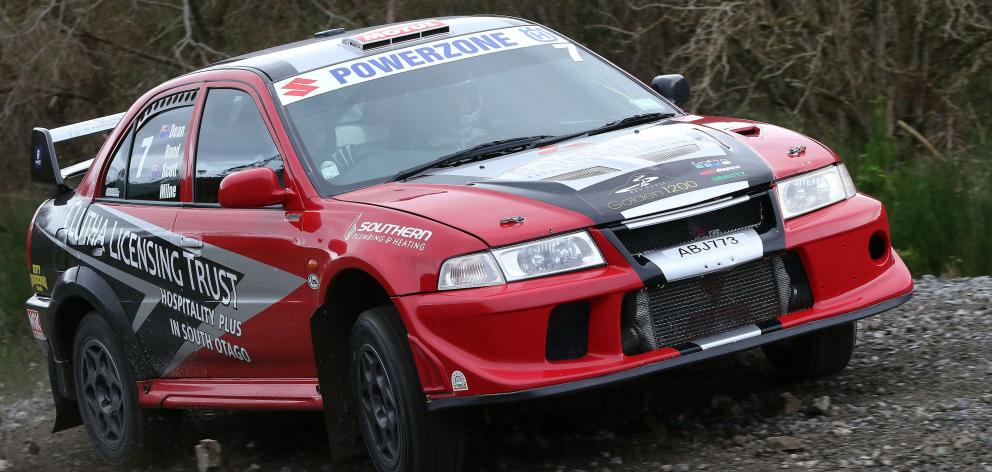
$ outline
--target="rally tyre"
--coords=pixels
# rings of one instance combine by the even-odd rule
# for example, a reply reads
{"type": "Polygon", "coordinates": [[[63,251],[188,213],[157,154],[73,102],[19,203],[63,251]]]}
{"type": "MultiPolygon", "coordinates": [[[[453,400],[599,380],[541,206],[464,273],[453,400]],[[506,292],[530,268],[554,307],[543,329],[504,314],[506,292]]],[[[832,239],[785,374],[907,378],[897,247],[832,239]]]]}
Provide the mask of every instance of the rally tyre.
{"type": "Polygon", "coordinates": [[[799,380],[816,379],[840,372],[847,366],[854,350],[856,337],[856,322],[850,322],[762,347],[766,357],[779,374],[790,379],[799,380]]]}
{"type": "Polygon", "coordinates": [[[360,431],[374,465],[381,472],[408,472],[456,471],[461,469],[464,447],[463,423],[448,413],[428,412],[404,328],[395,309],[390,306],[371,309],[361,314],[353,326],[350,342],[350,372],[354,402],[360,431]]]}
{"type": "Polygon", "coordinates": [[[94,311],[82,319],[75,337],[72,354],[73,377],[76,398],[84,425],[91,442],[103,460],[113,465],[141,463],[145,458],[145,446],[148,442],[149,416],[138,404],[136,381],[117,338],[105,320],[94,311]]]}

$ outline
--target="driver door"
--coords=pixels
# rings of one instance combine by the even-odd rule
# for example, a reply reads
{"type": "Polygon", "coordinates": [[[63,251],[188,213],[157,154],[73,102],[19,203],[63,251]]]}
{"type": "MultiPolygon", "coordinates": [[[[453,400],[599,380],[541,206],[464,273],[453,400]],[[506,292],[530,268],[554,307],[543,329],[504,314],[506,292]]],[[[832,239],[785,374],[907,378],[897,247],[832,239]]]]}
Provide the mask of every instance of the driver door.
{"type": "Polygon", "coordinates": [[[233,85],[229,87],[209,87],[193,142],[195,146],[188,167],[192,191],[176,219],[175,230],[185,251],[191,280],[183,293],[165,297],[186,317],[177,321],[180,337],[190,332],[199,342],[185,342],[168,375],[176,377],[258,377],[281,378],[314,376],[308,317],[316,309],[304,273],[304,254],[299,246],[301,231],[299,212],[288,213],[280,206],[246,209],[220,207],[218,203],[218,189],[223,178],[231,173],[256,167],[271,167],[286,186],[282,153],[271,134],[271,124],[260,110],[257,94],[249,88],[240,88],[233,85]]]}

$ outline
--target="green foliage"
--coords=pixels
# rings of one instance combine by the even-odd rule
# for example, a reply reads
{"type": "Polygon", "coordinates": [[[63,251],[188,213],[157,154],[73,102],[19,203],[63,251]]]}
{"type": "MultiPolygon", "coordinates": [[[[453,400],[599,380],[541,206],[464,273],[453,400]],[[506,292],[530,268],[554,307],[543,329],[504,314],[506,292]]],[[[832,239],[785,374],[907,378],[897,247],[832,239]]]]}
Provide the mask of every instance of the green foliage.
{"type": "Polygon", "coordinates": [[[0,228],[0,339],[7,338],[10,334],[27,332],[27,323],[23,313],[23,304],[31,294],[26,263],[25,238],[30,220],[39,202],[24,196],[15,197],[0,195],[0,228]]]}
{"type": "Polygon", "coordinates": [[[859,191],[883,200],[889,213],[893,244],[915,275],[929,274],[946,275],[980,275],[992,272],[992,240],[987,232],[992,225],[992,154],[976,145],[979,151],[952,157],[938,157],[915,150],[908,138],[899,139],[888,134],[885,125],[885,100],[877,99],[871,133],[864,152],[848,162],[859,191]]]}
{"type": "Polygon", "coordinates": [[[855,177],[857,187],[863,192],[877,197],[885,201],[892,200],[893,196],[892,180],[888,171],[898,159],[897,145],[888,134],[885,113],[886,103],[884,97],[880,97],[875,100],[871,132],[863,154],[859,155],[855,162],[858,171],[855,177]]]}
{"type": "Polygon", "coordinates": [[[888,200],[892,237],[896,248],[905,248],[912,257],[909,262],[914,274],[971,275],[989,274],[992,267],[992,240],[988,232],[992,225],[992,171],[992,154],[969,159],[941,160],[927,157],[919,157],[908,164],[892,172],[893,194],[888,200]]]}

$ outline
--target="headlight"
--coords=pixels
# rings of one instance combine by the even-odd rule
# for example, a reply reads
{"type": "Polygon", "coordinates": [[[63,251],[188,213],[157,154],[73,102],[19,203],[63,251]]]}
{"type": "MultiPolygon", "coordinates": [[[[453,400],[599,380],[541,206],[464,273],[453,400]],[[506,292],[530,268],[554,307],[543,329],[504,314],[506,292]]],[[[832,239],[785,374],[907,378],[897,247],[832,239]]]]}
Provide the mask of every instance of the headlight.
{"type": "Polygon", "coordinates": [[[587,231],[583,231],[492,250],[508,281],[514,281],[586,268],[604,264],[604,259],[587,231]]]}
{"type": "Polygon", "coordinates": [[[777,183],[777,195],[784,219],[792,218],[813,211],[854,196],[856,192],[853,182],[844,164],[839,164],[797,176],[782,180],[777,183]]]}
{"type": "Polygon", "coordinates": [[[604,265],[605,261],[587,231],[573,233],[529,242],[521,244],[453,258],[445,261],[440,270],[438,290],[447,290],[494,285],[604,265]]]}

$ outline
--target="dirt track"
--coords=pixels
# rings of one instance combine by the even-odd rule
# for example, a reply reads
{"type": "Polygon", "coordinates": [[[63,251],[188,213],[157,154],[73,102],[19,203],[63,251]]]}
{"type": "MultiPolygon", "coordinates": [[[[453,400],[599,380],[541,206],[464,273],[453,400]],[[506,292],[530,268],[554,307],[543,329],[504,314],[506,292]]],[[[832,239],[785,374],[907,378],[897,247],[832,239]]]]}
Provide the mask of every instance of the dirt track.
{"type": "MultiPolygon", "coordinates": [[[[468,470],[638,470],[828,470],[875,467],[885,470],[992,470],[992,278],[946,280],[926,278],[918,282],[916,298],[899,309],[861,323],[858,348],[848,369],[833,379],[797,384],[777,380],[758,350],[715,360],[618,387],[556,399],[465,412],[470,425],[468,470]]],[[[224,446],[222,471],[258,470],[370,470],[368,461],[336,466],[328,464],[321,417],[313,414],[196,412],[184,415],[182,430],[159,463],[149,470],[196,470],[192,447],[202,438],[216,439],[224,446]]],[[[34,395],[13,394],[9,385],[0,388],[0,470],[120,470],[100,464],[91,452],[81,427],[51,436],[52,410],[49,394],[44,387],[33,388],[34,395]]]]}

